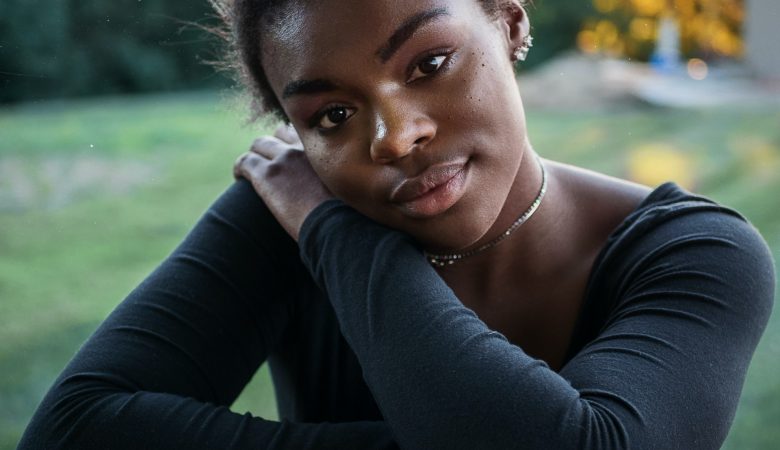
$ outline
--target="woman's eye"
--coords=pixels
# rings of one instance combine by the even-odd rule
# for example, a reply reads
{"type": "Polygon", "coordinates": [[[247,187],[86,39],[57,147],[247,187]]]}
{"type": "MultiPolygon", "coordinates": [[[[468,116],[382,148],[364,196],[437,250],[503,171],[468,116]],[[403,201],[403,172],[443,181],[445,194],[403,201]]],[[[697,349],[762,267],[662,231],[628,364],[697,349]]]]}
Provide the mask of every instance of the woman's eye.
{"type": "Polygon", "coordinates": [[[351,117],[355,113],[352,109],[344,107],[335,107],[326,111],[322,116],[317,126],[323,129],[331,129],[336,127],[351,117]]]}
{"type": "Polygon", "coordinates": [[[412,81],[432,74],[439,70],[446,60],[448,56],[442,55],[428,57],[418,63],[408,81],[412,81]]]}

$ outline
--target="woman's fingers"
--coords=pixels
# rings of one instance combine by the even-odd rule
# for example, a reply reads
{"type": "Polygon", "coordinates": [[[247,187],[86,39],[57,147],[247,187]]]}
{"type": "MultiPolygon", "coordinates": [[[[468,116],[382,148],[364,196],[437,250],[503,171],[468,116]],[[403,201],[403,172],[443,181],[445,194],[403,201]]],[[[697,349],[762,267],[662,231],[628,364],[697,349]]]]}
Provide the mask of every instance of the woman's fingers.
{"type": "Polygon", "coordinates": [[[303,150],[301,142],[294,128],[289,125],[282,125],[276,129],[274,136],[264,136],[259,138],[254,141],[251,147],[251,151],[272,160],[290,149],[303,150]]]}
{"type": "Polygon", "coordinates": [[[234,163],[233,172],[235,178],[244,178],[250,181],[255,191],[263,200],[282,226],[294,239],[298,239],[298,234],[304,220],[315,207],[333,196],[318,177],[301,148],[285,142],[277,137],[263,137],[254,141],[249,151],[241,155],[234,163]]]}
{"type": "Polygon", "coordinates": [[[259,164],[269,163],[270,159],[251,151],[244,153],[238,157],[234,163],[233,170],[233,174],[235,179],[242,177],[251,181],[253,177],[253,172],[259,164]]]}
{"type": "Polygon", "coordinates": [[[238,178],[243,177],[251,180],[251,171],[259,164],[273,160],[281,155],[290,148],[290,145],[283,142],[278,138],[270,136],[264,136],[254,140],[249,151],[242,154],[235,161],[233,167],[233,174],[234,178],[238,178]]]}
{"type": "Polygon", "coordinates": [[[252,171],[256,169],[258,165],[270,163],[275,160],[281,157],[286,153],[292,151],[298,151],[302,150],[302,146],[294,129],[290,126],[283,125],[276,130],[275,136],[263,136],[253,141],[249,151],[244,153],[234,162],[233,169],[234,178],[238,178],[243,177],[252,180],[252,171]]]}
{"type": "Polygon", "coordinates": [[[264,136],[255,140],[252,144],[250,151],[269,159],[273,159],[289,149],[290,149],[291,145],[273,136],[264,136]]]}
{"type": "Polygon", "coordinates": [[[233,165],[233,175],[235,179],[240,178],[244,176],[244,170],[243,166],[246,159],[253,153],[249,152],[245,152],[238,157],[235,161],[233,165]]]}
{"type": "Polygon", "coordinates": [[[302,144],[300,139],[295,129],[292,125],[287,124],[283,124],[278,127],[273,136],[286,143],[299,148],[302,149],[302,144]]]}

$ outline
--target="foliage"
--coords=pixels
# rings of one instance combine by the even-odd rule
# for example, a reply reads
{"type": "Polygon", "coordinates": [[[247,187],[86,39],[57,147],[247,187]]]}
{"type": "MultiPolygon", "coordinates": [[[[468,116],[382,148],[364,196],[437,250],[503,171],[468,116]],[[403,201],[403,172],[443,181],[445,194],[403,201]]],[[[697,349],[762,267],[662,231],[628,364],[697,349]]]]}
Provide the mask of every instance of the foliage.
{"type": "Polygon", "coordinates": [[[558,53],[571,49],[575,46],[578,33],[584,21],[595,13],[589,1],[555,0],[535,0],[527,7],[534,37],[533,49],[524,67],[530,68],[542,64],[558,53]]]}
{"type": "MultiPolygon", "coordinates": [[[[220,59],[221,46],[216,39],[196,25],[215,25],[213,11],[206,0],[187,2],[176,0],[126,0],[117,2],[96,0],[1,0],[0,5],[0,103],[42,99],[116,93],[129,93],[224,85],[227,80],[204,62],[220,59]]],[[[573,47],[581,23],[591,10],[588,2],[571,2],[567,0],[538,0],[529,9],[536,39],[534,51],[524,67],[529,68],[547,60],[556,53],[573,47]]]]}
{"type": "Polygon", "coordinates": [[[171,0],[128,0],[117,2],[93,0],[3,0],[0,4],[0,103],[14,101],[113,93],[121,93],[213,86],[225,83],[202,59],[214,59],[215,42],[195,24],[210,24],[212,14],[208,2],[186,2],[171,0]]]}

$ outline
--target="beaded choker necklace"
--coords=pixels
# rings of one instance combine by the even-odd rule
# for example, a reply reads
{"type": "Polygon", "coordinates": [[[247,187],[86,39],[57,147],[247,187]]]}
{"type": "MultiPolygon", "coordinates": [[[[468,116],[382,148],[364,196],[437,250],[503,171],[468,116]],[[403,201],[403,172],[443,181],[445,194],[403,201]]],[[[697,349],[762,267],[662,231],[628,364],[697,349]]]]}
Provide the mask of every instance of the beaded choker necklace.
{"type": "Polygon", "coordinates": [[[542,172],[542,180],[541,187],[537,196],[530,206],[510,227],[497,237],[489,242],[475,249],[460,253],[436,254],[425,252],[425,256],[432,265],[442,267],[453,264],[457,261],[482,252],[495,246],[508,237],[531,217],[539,207],[545,195],[547,188],[547,175],[546,170],[540,159],[537,158],[542,172]]]}

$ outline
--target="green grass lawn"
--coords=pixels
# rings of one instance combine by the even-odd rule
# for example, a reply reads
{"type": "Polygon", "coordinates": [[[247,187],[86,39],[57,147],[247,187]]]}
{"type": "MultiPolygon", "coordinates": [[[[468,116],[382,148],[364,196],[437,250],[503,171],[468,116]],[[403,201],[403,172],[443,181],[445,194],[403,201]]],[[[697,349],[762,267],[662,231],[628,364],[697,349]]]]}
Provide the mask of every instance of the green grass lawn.
{"type": "MultiPolygon", "coordinates": [[[[214,93],[186,94],[47,103],[0,109],[0,406],[0,449],[14,448],[36,404],[79,346],[119,301],[177,245],[208,205],[231,183],[231,163],[264,128],[242,126],[244,117],[234,101],[214,93]]],[[[777,199],[780,183],[780,111],[727,109],[693,112],[641,108],[631,110],[592,113],[528,111],[530,132],[537,151],[544,156],[620,176],[635,176],[637,155],[645,155],[643,168],[649,177],[683,176],[694,189],[742,211],[762,231],[777,257],[780,246],[780,211],[777,199]],[[681,159],[682,169],[665,173],[681,159]]],[[[755,356],[734,425],[725,449],[771,449],[780,438],[780,321],[775,314],[755,356]]],[[[266,418],[277,417],[268,372],[263,368],[232,408],[239,412],[249,411],[266,418]]]]}

